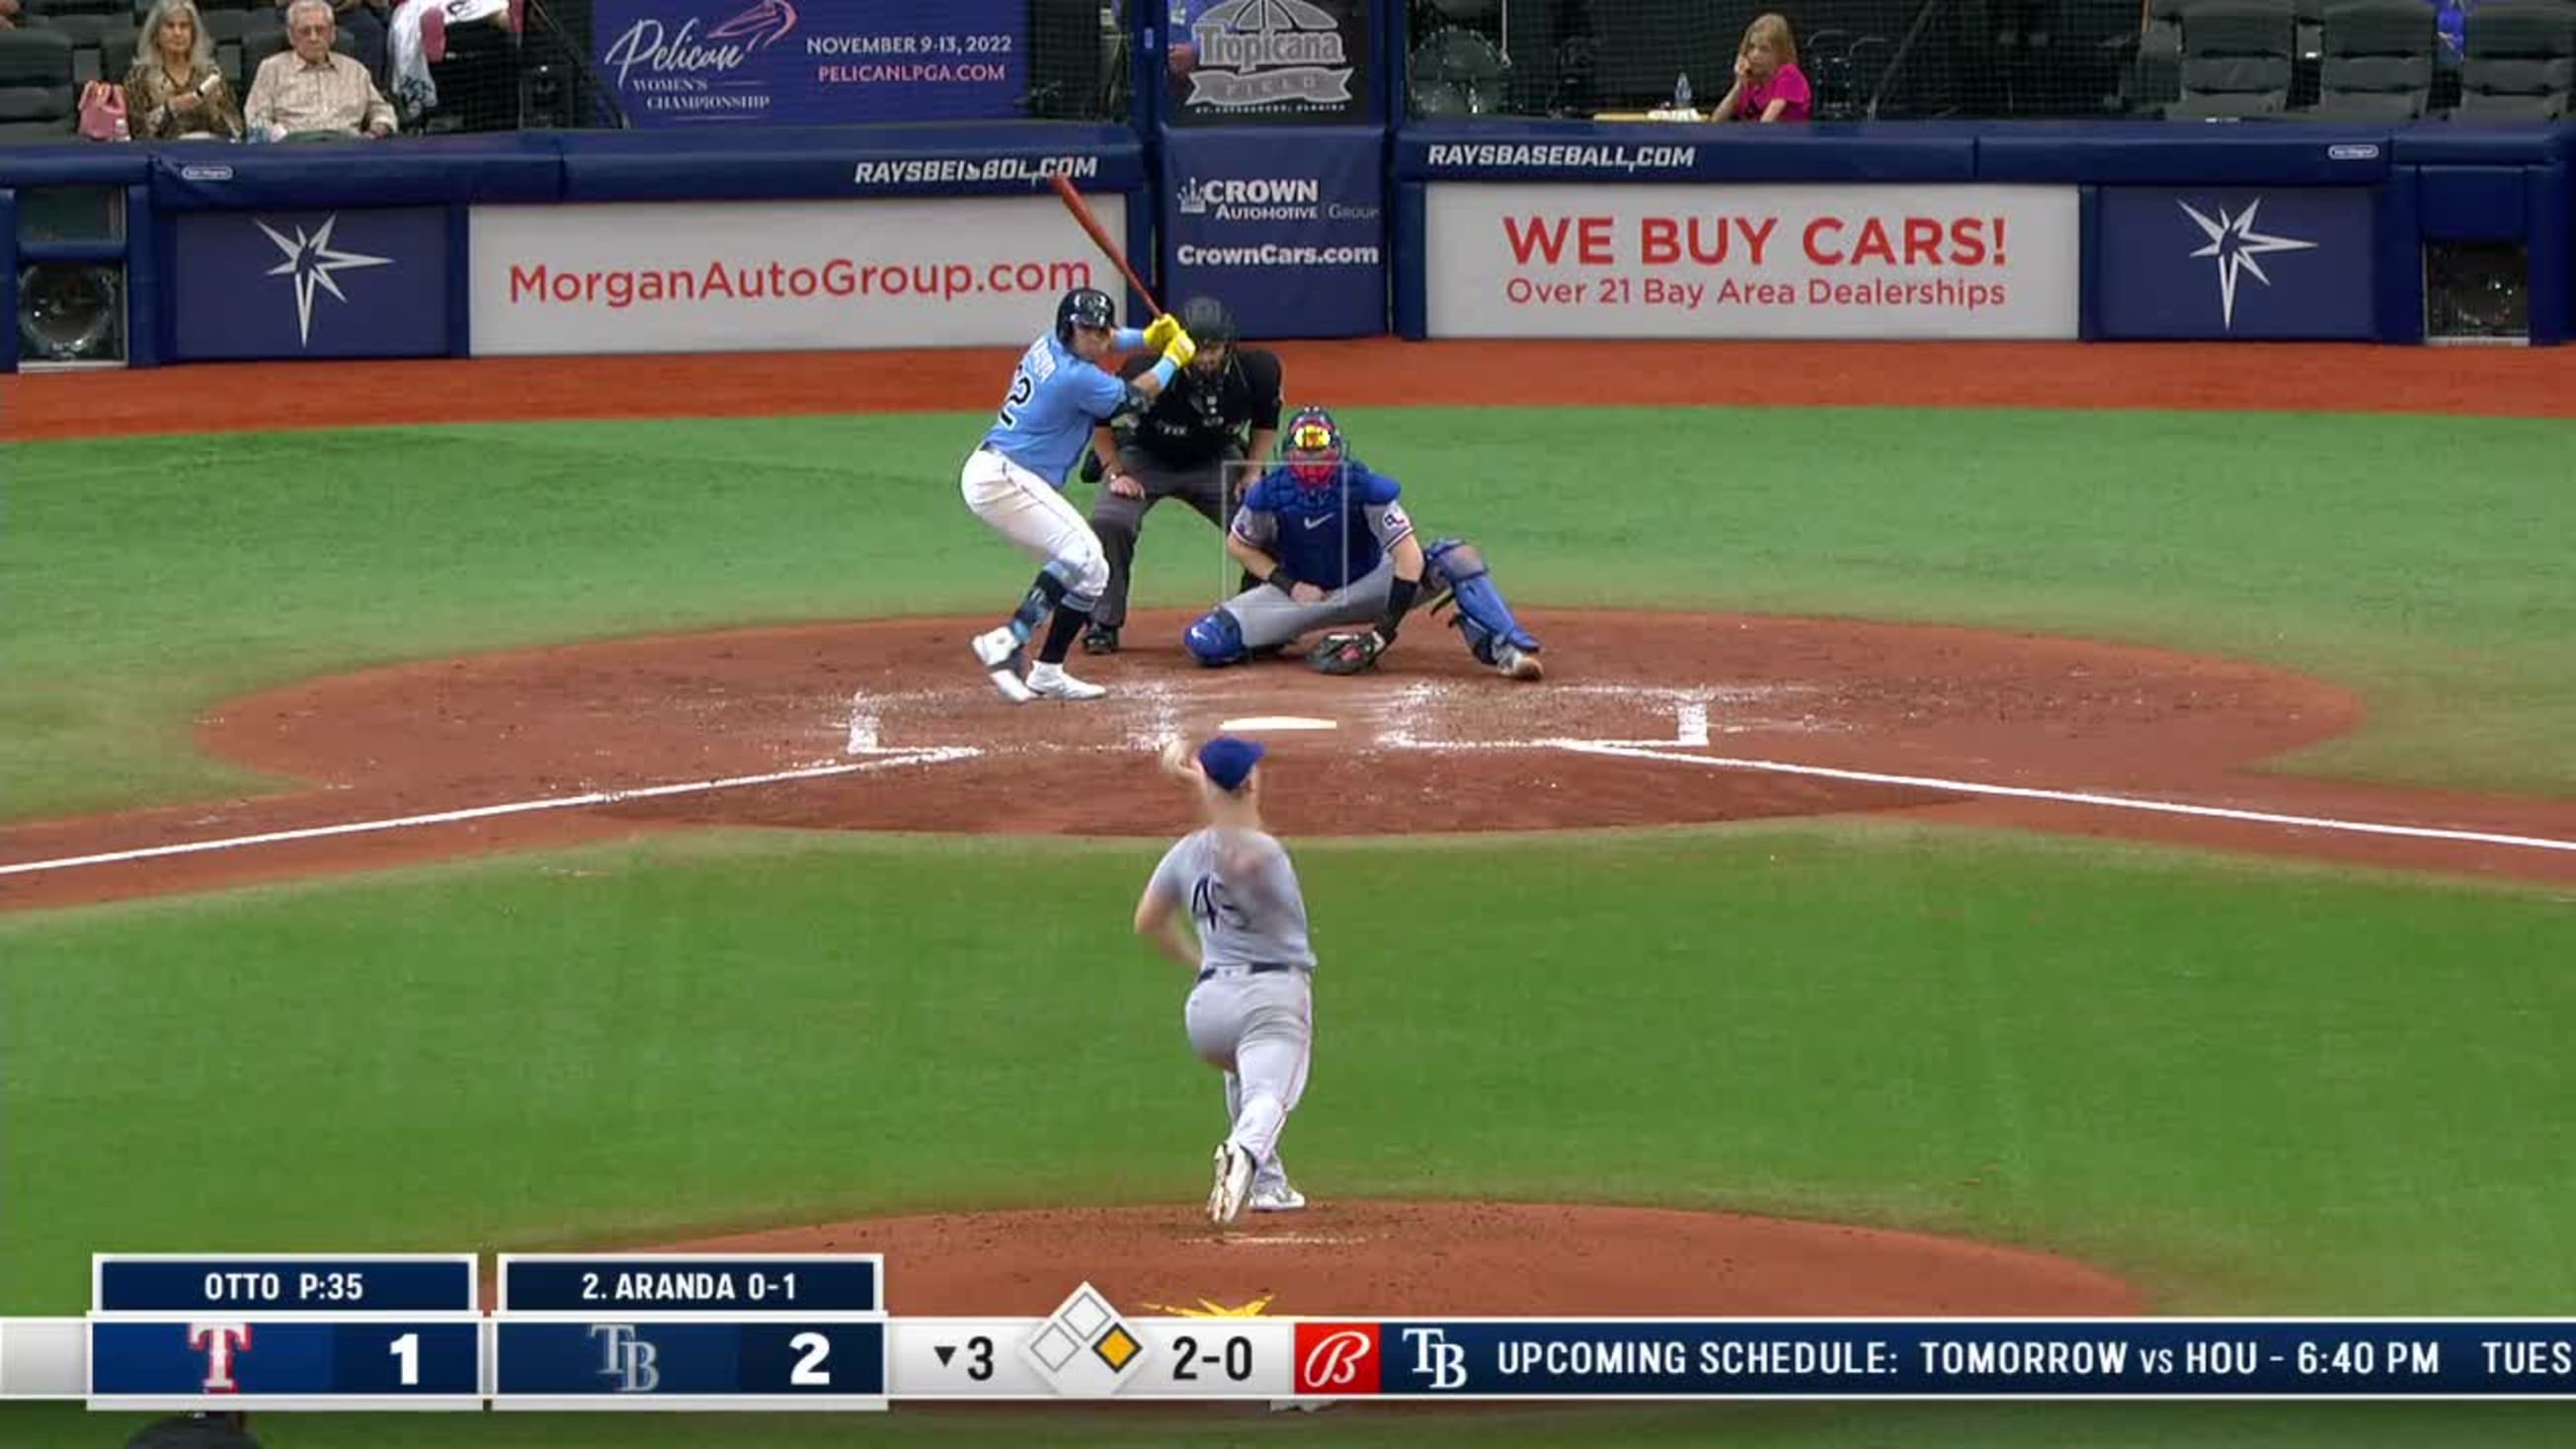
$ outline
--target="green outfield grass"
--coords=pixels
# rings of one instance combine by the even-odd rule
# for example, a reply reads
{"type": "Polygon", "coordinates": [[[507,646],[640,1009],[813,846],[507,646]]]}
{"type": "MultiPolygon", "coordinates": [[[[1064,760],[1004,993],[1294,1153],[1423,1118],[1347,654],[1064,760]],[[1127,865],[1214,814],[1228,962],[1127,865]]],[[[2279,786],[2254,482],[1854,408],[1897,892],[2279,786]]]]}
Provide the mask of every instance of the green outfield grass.
{"type": "MultiPolygon", "coordinates": [[[[1936,1228],[2071,1252],[2132,1276],[2170,1313],[2554,1313],[2576,1296],[2557,1200],[2575,1133],[2562,1025],[2576,1005],[2576,917],[2547,894],[2000,835],[1811,824],[1560,839],[1309,845],[1300,851],[1327,968],[1318,1070],[1288,1147],[1310,1191],[1677,1203],[1936,1228]]],[[[706,1229],[930,1206],[1195,1199],[1217,1094],[1178,1032],[1181,978],[1121,929],[1151,844],[999,843],[730,832],[0,920],[0,1055],[11,1067],[0,1177],[12,1183],[0,1285],[13,1312],[79,1312],[89,1251],[112,1247],[491,1251],[668,1238],[706,1229]],[[1007,871],[1029,911],[991,912],[984,884],[1007,871]]],[[[1609,1420],[1514,1413],[1494,1428],[1512,1443],[1620,1438],[1884,1444],[1892,1424],[1967,1443],[2154,1442],[2141,1425],[2179,1423],[2241,1443],[2402,1442],[2354,1411],[2158,1409],[2131,1417],[2077,1408],[1659,1411],[1609,1420]]],[[[680,1443],[685,1431],[547,1419],[544,1430],[295,1420],[293,1443],[680,1443]]],[[[1350,1415],[1236,1428],[1375,1444],[1421,1432],[1350,1415]]],[[[1011,1438],[988,1418],[903,1416],[902,1428],[966,1442],[1011,1438]]],[[[793,1445],[852,1430],[768,1420],[745,1443],[793,1445]]],[[[2477,1410],[2516,1440],[2567,1419],[2477,1410]]]]}
{"type": "MultiPolygon", "coordinates": [[[[2576,1120],[2535,1106],[2576,1097],[2562,1026],[2576,1011],[2576,916],[2548,895],[2209,861],[2115,846],[1816,825],[1427,845],[1308,845],[1301,852],[1326,970],[1321,1058],[1289,1155],[1312,1190],[1371,1195],[1672,1202],[1944,1229],[2068,1250],[2134,1276],[2175,1311],[2548,1312],[2576,1301],[2557,1200],[2576,1120]]],[[[183,1237],[209,1252],[291,1244],[490,1251],[940,1205],[1191,1200],[1222,1117],[1215,1080],[1189,1056],[1177,1020],[1185,982],[1124,929],[1156,845],[942,842],[737,831],[113,908],[0,917],[0,1047],[10,1065],[5,1299],[15,1309],[78,1310],[91,1249],[183,1237]],[[1026,910],[991,910],[990,882],[1008,878],[1026,910]]]]}
{"type": "MultiPolygon", "coordinates": [[[[1497,1408],[1446,1414],[1359,1409],[1273,1415],[1261,1408],[1082,1411],[899,1409],[890,1417],[717,1415],[481,1415],[464,1424],[449,1416],[262,1416],[251,1425],[268,1449],[590,1449],[700,1449],[712,1445],[786,1449],[885,1441],[994,1446],[1211,1443],[1356,1449],[1429,1443],[1503,1446],[1720,1443],[1740,1449],[1878,1449],[1928,1443],[1996,1446],[2000,1449],[2162,1449],[2179,1444],[2201,1449],[2373,1449],[2447,1444],[2559,1446],[2566,1443],[2576,1417],[2556,1406],[2459,1404],[2172,1404],[1876,1405],[1728,1405],[1580,1410],[1497,1408]]],[[[51,1408],[0,1410],[17,1449],[111,1449],[149,1418],[51,1408]]]]}
{"type": "MultiPolygon", "coordinates": [[[[1802,611],[2047,629],[2233,653],[2324,674],[2368,692],[2371,725],[2294,761],[2298,768],[2564,794],[2576,791],[2576,593],[2563,583],[2576,497],[2564,484],[2576,423],[2395,417],[1876,410],[1351,410],[1347,420],[1363,453],[1403,479],[1426,527],[1476,536],[1519,600],[1802,611]]],[[[187,747],[191,712],[241,690],[354,665],[515,643],[764,621],[1003,607],[1025,581],[1026,564],[963,511],[954,475],[984,416],[964,415],[402,429],[11,445],[0,572],[0,819],[171,799],[242,783],[187,747]]],[[[1180,509],[1158,509],[1145,542],[1142,602],[1204,603],[1216,575],[1213,534],[1180,509]]]]}
{"type": "MultiPolygon", "coordinates": [[[[1287,1152],[1313,1193],[1657,1201],[1961,1232],[2071,1252],[2133,1277],[2169,1312],[2566,1314],[2576,1294],[2565,1238],[2576,904],[2566,893],[1876,822],[1809,822],[1582,836],[1296,844],[1327,965],[1319,1062],[1287,1152]]],[[[1180,1034],[1181,979],[1124,931],[1156,843],[955,840],[731,831],[0,919],[0,1308],[77,1314],[95,1250],[516,1249],[653,1238],[885,1210],[1076,1201],[1194,1203],[1220,1101],[1180,1034]],[[1060,1084],[1077,1063],[1130,1110],[1099,1114],[1060,1084]]],[[[2369,727],[2286,768],[2576,794],[2576,594],[2565,588],[2572,424],[2275,415],[1351,409],[1344,420],[1431,530],[1476,536],[1517,602],[1770,610],[1990,624],[2215,650],[2324,674],[2366,692],[2369,727]]],[[[983,415],[428,429],[14,445],[0,461],[0,819],[184,797],[245,782],[189,750],[191,713],[237,691],[386,660],[563,639],[1007,604],[1027,566],[963,512],[953,475],[983,415]]],[[[968,1442],[1195,1437],[1372,1445],[1469,1434],[1501,1443],[2383,1444],[2564,1442],[2576,1415],[2519,1407],[1781,1406],[1418,1417],[898,1414],[887,1420],[264,1419],[269,1445],[824,1443],[891,1433],[968,1442]]],[[[1140,603],[1200,602],[1216,572],[1210,531],[1166,508],[1146,540],[1140,603]]],[[[132,1420],[0,1410],[7,1443],[118,1443],[132,1420]]]]}

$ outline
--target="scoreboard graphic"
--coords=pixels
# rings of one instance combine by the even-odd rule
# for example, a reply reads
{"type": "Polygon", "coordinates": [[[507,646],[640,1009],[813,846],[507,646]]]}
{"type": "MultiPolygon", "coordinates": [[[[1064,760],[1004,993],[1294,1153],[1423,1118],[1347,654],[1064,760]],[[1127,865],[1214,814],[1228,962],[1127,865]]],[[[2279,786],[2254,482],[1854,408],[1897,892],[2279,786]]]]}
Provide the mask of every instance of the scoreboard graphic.
{"type": "Polygon", "coordinates": [[[1277,1407],[1360,1401],[1875,1399],[2576,1399],[2576,1319],[2167,1319],[1315,1318],[1139,1315],[1080,1281],[1043,1317],[891,1316],[882,1255],[500,1255],[491,1266],[464,1255],[101,1255],[94,1259],[92,1308],[84,1319],[0,1319],[0,1399],[79,1399],[95,1410],[694,1411],[884,1411],[900,1401],[1264,1400],[1277,1407]]]}

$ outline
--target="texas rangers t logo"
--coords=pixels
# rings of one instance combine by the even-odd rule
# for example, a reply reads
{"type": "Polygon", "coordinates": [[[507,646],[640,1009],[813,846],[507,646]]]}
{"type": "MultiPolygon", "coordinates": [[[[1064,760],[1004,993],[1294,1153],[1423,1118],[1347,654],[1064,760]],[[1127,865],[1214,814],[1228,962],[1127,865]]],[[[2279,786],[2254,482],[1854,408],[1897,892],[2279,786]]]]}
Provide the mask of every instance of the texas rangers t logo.
{"type": "Polygon", "coordinates": [[[252,1346],[252,1326],[246,1323],[193,1323],[189,1325],[187,1343],[192,1350],[204,1352],[207,1357],[207,1370],[202,1386],[206,1393],[231,1393],[240,1391],[232,1372],[236,1355],[249,1352],[252,1346]]]}
{"type": "Polygon", "coordinates": [[[1380,1332],[1378,1324],[1339,1324],[1300,1321],[1295,1328],[1296,1392],[1301,1395],[1352,1395],[1380,1393],[1380,1332]]]}

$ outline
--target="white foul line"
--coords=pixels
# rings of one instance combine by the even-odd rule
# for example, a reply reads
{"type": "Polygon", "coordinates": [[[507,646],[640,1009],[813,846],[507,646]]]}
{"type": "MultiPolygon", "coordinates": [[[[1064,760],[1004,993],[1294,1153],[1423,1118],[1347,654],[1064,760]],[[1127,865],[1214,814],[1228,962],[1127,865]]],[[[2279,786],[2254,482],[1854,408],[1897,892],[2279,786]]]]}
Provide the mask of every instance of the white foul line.
{"type": "Polygon", "coordinates": [[[386,819],[352,822],[88,855],[0,865],[0,877],[296,841],[453,823],[516,814],[619,803],[642,799],[711,792],[830,777],[896,766],[943,763],[980,755],[979,748],[946,745],[891,752],[858,763],[826,765],[772,773],[545,798],[386,819]]]}
{"type": "Polygon", "coordinates": [[[2365,834],[2414,837],[2576,853],[2576,840],[2571,840],[2303,816],[2128,797],[1860,771],[1770,761],[1671,753],[1669,749],[1573,740],[1551,741],[1558,748],[1580,753],[1667,761],[1716,768],[1810,776],[1866,783],[1917,787],[1946,792],[1997,796],[2365,834]]]}

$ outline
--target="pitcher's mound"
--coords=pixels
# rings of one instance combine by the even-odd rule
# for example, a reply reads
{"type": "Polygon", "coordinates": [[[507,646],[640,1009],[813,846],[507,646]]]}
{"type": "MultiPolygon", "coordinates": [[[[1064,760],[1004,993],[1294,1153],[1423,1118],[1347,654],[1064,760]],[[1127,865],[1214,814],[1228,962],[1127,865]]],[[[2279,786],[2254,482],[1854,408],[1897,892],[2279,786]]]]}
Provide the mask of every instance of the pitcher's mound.
{"type": "Polygon", "coordinates": [[[1187,1208],[1169,1206],[922,1215],[783,1229],[670,1246],[667,1252],[882,1252],[888,1311],[922,1316],[1044,1316],[1086,1280],[1124,1311],[1146,1315],[1258,1311],[1269,1316],[2073,1316],[2134,1316],[2148,1311],[2143,1294],[2114,1276],[2067,1258],[1927,1235],[1709,1213],[1617,1207],[1363,1201],[1317,1202],[1300,1212],[1246,1215],[1238,1227],[1221,1233],[1187,1208]]]}

